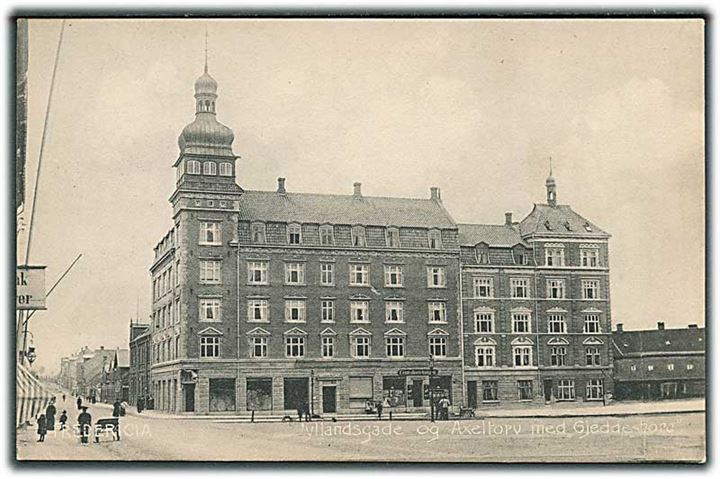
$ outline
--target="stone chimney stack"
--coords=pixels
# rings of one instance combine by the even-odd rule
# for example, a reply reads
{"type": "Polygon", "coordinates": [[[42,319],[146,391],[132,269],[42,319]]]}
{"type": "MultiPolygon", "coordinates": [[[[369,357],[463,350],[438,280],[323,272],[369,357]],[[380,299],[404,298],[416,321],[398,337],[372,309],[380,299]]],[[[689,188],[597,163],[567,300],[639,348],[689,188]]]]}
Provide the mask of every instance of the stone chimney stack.
{"type": "Polygon", "coordinates": [[[362,197],[361,188],[361,184],[360,182],[356,182],[353,184],[354,190],[353,196],[358,197],[362,197]]]}
{"type": "Polygon", "coordinates": [[[440,188],[438,187],[431,187],[430,190],[431,196],[429,197],[433,200],[437,201],[441,201],[441,197],[440,188]]]}
{"type": "Polygon", "coordinates": [[[619,332],[623,332],[623,324],[621,323],[617,323],[616,326],[616,331],[619,332]]]}
{"type": "Polygon", "coordinates": [[[663,330],[665,329],[665,325],[664,322],[657,322],[657,329],[659,330],[663,330]]]}
{"type": "Polygon", "coordinates": [[[285,184],[286,179],[281,177],[280,176],[277,180],[278,184],[277,189],[277,193],[281,194],[285,194],[286,193],[285,184]]]}
{"type": "Polygon", "coordinates": [[[512,212],[506,212],[505,215],[505,225],[508,226],[512,226],[513,222],[512,221],[512,212]]]}

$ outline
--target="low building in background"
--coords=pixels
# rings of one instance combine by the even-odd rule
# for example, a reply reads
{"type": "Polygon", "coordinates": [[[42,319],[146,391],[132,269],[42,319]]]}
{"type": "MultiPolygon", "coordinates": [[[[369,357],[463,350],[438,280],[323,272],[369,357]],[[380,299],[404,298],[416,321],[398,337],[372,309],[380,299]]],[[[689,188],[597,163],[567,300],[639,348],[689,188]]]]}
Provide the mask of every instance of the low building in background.
{"type": "Polygon", "coordinates": [[[615,398],[619,400],[651,400],[696,397],[705,397],[705,329],[691,324],[687,328],[673,329],[665,329],[664,322],[658,322],[657,329],[625,331],[622,324],[617,324],[617,328],[612,336],[615,357],[614,362],[615,398]]]}

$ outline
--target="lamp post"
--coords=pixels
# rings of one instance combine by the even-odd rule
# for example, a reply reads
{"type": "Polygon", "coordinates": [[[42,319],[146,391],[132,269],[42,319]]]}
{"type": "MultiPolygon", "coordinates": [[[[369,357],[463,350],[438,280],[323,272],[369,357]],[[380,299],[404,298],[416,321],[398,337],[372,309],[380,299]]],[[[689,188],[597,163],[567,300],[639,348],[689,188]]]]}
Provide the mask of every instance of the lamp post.
{"type": "Polygon", "coordinates": [[[429,356],[429,364],[428,387],[429,392],[430,408],[431,422],[435,422],[435,396],[431,381],[435,371],[434,362],[434,358],[431,353],[429,356]]]}

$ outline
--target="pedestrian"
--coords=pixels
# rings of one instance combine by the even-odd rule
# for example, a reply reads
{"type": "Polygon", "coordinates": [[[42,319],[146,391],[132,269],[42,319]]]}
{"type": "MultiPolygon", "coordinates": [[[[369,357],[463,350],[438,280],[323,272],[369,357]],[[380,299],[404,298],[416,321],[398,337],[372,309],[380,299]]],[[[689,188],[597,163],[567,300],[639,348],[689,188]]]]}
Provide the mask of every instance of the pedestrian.
{"type": "Polygon", "coordinates": [[[303,417],[304,408],[304,404],[300,401],[298,401],[297,406],[298,421],[302,421],[303,417]]]}
{"type": "Polygon", "coordinates": [[[64,392],[62,395],[62,400],[64,404],[66,400],[66,395],[64,392]]]}
{"type": "Polygon", "coordinates": [[[449,418],[449,410],[450,402],[447,398],[443,398],[439,401],[441,420],[448,420],[449,418]]]}
{"type": "Polygon", "coordinates": [[[382,420],[383,405],[382,401],[377,401],[376,406],[376,408],[378,416],[378,420],[382,420]]]}
{"type": "Polygon", "coordinates": [[[63,410],[59,418],[60,428],[60,430],[64,430],[66,429],[67,415],[67,411],[65,410],[63,410]]]}
{"type": "Polygon", "coordinates": [[[77,401],[76,400],[78,410],[81,410],[82,408],[82,402],[83,404],[82,397],[80,396],[78,396],[77,401]]]}
{"type": "Polygon", "coordinates": [[[310,422],[311,420],[309,404],[306,400],[303,405],[303,412],[304,410],[305,420],[306,422],[310,422]]]}
{"type": "Polygon", "coordinates": [[[41,413],[37,420],[37,433],[39,437],[38,442],[44,442],[45,437],[47,433],[47,429],[46,416],[41,413]]]}
{"type": "Polygon", "coordinates": [[[81,439],[81,444],[88,444],[88,440],[90,432],[92,420],[92,416],[87,412],[88,406],[82,406],[82,411],[78,417],[78,423],[80,431],[81,439]]]}
{"type": "Polygon", "coordinates": [[[55,398],[52,398],[45,411],[46,423],[47,430],[55,430],[55,417],[57,410],[55,404],[55,398]]]}
{"type": "Polygon", "coordinates": [[[140,396],[137,400],[136,404],[137,412],[140,413],[141,413],[144,408],[144,397],[142,396],[140,396]]]}
{"type": "Polygon", "coordinates": [[[121,413],[121,404],[119,399],[116,399],[114,403],[113,404],[113,414],[112,412],[113,417],[120,417],[121,413]]]}

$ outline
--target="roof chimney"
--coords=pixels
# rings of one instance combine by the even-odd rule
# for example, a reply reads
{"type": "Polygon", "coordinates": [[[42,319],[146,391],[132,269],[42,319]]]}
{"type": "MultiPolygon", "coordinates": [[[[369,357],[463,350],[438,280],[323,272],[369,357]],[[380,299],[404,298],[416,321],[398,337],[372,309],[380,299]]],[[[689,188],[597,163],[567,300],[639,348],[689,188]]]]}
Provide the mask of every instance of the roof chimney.
{"type": "Polygon", "coordinates": [[[356,197],[362,197],[361,188],[361,184],[360,182],[356,182],[353,184],[354,190],[354,191],[353,195],[356,197]]]}
{"type": "Polygon", "coordinates": [[[285,185],[285,181],[286,179],[280,176],[277,180],[278,184],[277,189],[277,193],[281,194],[285,194],[286,192],[285,185]]]}
{"type": "Polygon", "coordinates": [[[617,323],[616,326],[616,332],[623,332],[623,324],[621,323],[617,323]]]}
{"type": "Polygon", "coordinates": [[[430,197],[432,200],[441,201],[440,187],[431,187],[430,190],[430,197]]]}
{"type": "Polygon", "coordinates": [[[690,329],[698,329],[698,325],[696,324],[689,324],[688,327],[690,329]]]}
{"type": "Polygon", "coordinates": [[[506,212],[505,215],[505,225],[508,226],[512,226],[513,222],[512,221],[512,212],[506,212]]]}
{"type": "Polygon", "coordinates": [[[665,329],[665,325],[664,322],[657,322],[657,329],[659,330],[663,330],[665,329]]]}

